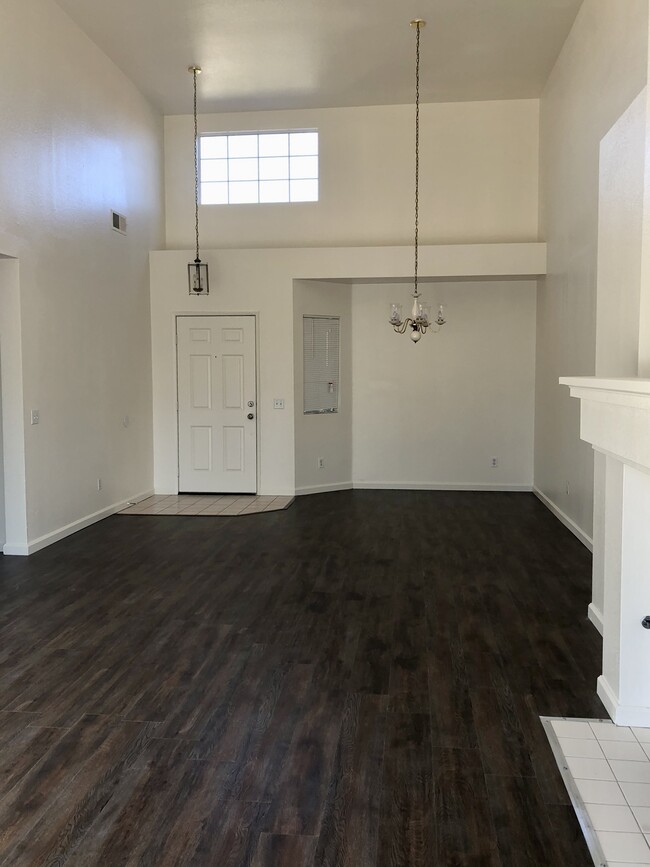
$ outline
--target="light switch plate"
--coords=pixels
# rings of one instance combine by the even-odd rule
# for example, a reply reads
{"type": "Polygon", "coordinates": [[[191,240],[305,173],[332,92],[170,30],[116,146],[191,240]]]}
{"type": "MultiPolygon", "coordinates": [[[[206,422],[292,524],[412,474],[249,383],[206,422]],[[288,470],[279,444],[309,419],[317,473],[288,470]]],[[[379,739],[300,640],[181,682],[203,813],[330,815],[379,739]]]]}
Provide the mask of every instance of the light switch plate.
{"type": "Polygon", "coordinates": [[[34,425],[39,424],[40,419],[39,410],[31,410],[31,425],[34,425]]]}
{"type": "Polygon", "coordinates": [[[275,398],[273,404],[274,409],[284,409],[285,407],[285,403],[284,399],[279,398],[275,398]]]}

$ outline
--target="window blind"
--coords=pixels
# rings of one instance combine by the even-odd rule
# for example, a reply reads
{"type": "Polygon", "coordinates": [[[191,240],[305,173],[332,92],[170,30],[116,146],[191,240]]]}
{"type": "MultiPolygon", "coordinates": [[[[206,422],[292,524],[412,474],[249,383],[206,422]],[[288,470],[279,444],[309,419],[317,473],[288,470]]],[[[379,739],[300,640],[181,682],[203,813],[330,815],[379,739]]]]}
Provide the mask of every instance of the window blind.
{"type": "Polygon", "coordinates": [[[303,368],[304,390],[304,414],[327,413],[339,412],[339,363],[340,341],[340,319],[333,317],[303,316],[303,368]]]}

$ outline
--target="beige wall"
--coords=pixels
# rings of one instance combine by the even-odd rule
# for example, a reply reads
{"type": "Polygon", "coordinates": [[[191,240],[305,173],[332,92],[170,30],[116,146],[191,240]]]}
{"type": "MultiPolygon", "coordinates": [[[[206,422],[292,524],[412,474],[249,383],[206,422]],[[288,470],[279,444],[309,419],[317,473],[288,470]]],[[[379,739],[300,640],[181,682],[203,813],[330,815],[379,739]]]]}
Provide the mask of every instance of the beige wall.
{"type": "MultiPolygon", "coordinates": [[[[19,299],[12,325],[21,329],[22,347],[21,419],[13,415],[11,430],[4,429],[4,442],[24,445],[27,494],[27,526],[20,538],[6,540],[21,548],[44,539],[152,486],[151,393],[148,280],[148,252],[162,241],[162,121],[135,88],[52,0],[4,0],[0,8],[0,105],[3,132],[0,136],[0,253],[19,258],[19,299]],[[111,231],[110,209],[128,215],[128,236],[111,231]],[[31,408],[40,410],[40,424],[33,426],[26,421],[31,408]],[[97,478],[102,478],[102,492],[97,491],[97,478]]],[[[22,509],[16,491],[6,510],[22,509]]]]}
{"type": "Polygon", "coordinates": [[[647,78],[648,0],[585,0],[545,89],[541,103],[540,130],[540,234],[548,243],[548,278],[539,285],[537,313],[536,416],[535,443],[535,485],[575,525],[589,537],[592,530],[593,488],[593,457],[591,447],[579,439],[579,406],[558,383],[558,376],[594,375],[596,356],[597,269],[600,141],[645,85],[647,78]]]}
{"type": "Polygon", "coordinates": [[[532,482],[536,281],[429,283],[421,288],[424,297],[434,304],[444,303],[448,323],[437,333],[427,333],[415,347],[407,335],[395,335],[387,326],[389,303],[397,299],[408,307],[409,285],[354,285],[353,290],[353,478],[356,486],[463,487],[478,489],[530,489],[532,482]],[[491,468],[491,457],[498,457],[498,467],[491,468]]]}
{"type": "MultiPolygon", "coordinates": [[[[252,247],[347,246],[411,243],[412,237],[413,205],[413,107],[405,105],[201,116],[200,129],[205,132],[318,127],[320,139],[320,199],[319,203],[263,205],[207,206],[201,207],[201,235],[205,248],[252,247]]],[[[423,105],[421,109],[421,243],[463,243],[537,240],[538,225],[538,100],[423,105]]],[[[190,248],[193,242],[193,129],[190,115],[165,118],[167,248],[190,248]]]]}

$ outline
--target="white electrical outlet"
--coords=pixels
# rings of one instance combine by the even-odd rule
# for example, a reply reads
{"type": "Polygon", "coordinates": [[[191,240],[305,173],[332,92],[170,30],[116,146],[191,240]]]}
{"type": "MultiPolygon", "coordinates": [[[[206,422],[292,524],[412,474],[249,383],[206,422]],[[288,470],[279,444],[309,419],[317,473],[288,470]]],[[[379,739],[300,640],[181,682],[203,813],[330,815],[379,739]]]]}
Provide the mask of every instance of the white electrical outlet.
{"type": "Polygon", "coordinates": [[[284,399],[279,398],[275,398],[273,402],[273,408],[276,409],[284,409],[285,407],[285,403],[284,399]]]}
{"type": "Polygon", "coordinates": [[[490,466],[493,468],[497,468],[498,466],[498,457],[492,457],[490,462],[490,466]]]}
{"type": "Polygon", "coordinates": [[[98,492],[102,490],[102,482],[101,478],[98,478],[97,481],[97,490],[98,492]]]}
{"type": "Polygon", "coordinates": [[[318,460],[317,465],[319,469],[323,469],[325,466],[325,462],[323,457],[319,457],[318,460]]]}

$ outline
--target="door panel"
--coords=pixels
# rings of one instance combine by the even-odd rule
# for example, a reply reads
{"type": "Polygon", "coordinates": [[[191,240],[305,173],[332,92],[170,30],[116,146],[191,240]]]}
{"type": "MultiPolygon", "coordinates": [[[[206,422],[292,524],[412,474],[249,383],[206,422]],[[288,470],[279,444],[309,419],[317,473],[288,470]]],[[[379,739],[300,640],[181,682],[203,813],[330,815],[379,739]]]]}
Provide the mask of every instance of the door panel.
{"type": "Polygon", "coordinates": [[[256,493],[256,433],[255,320],[254,316],[178,316],[177,323],[179,469],[179,490],[197,492],[256,493]]]}
{"type": "Polygon", "coordinates": [[[212,462],[212,431],[210,427],[193,426],[191,429],[191,469],[196,471],[211,470],[212,462]]]}
{"type": "Polygon", "coordinates": [[[223,387],[224,409],[243,409],[244,405],[244,360],[242,356],[228,355],[224,355],[222,364],[223,378],[223,387]]]}
{"type": "Polygon", "coordinates": [[[244,449],[244,429],[241,427],[228,427],[224,429],[224,467],[227,472],[238,472],[242,470],[245,464],[244,449]]]}
{"type": "Polygon", "coordinates": [[[211,355],[202,355],[204,356],[190,355],[190,404],[193,409],[211,408],[212,387],[211,384],[211,355]]]}

